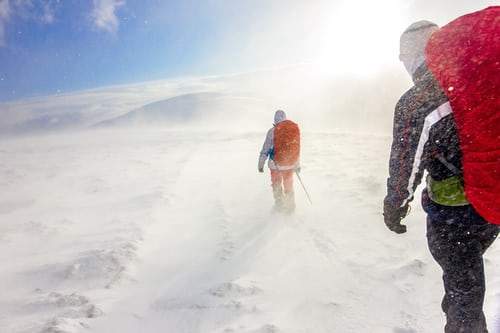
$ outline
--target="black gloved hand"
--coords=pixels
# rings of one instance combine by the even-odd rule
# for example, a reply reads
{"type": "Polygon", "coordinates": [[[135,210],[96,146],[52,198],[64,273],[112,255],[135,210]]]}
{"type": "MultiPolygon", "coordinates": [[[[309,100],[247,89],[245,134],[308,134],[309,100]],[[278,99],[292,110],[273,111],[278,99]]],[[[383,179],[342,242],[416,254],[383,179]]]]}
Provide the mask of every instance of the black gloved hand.
{"type": "Polygon", "coordinates": [[[409,207],[407,204],[403,207],[394,207],[384,199],[384,211],[383,215],[384,217],[384,221],[388,229],[398,234],[406,233],[407,229],[406,225],[401,224],[401,220],[406,217],[408,212],[409,207]]]}
{"type": "Polygon", "coordinates": [[[258,169],[259,173],[263,173],[264,172],[264,168],[263,167],[259,167],[258,169]]]}

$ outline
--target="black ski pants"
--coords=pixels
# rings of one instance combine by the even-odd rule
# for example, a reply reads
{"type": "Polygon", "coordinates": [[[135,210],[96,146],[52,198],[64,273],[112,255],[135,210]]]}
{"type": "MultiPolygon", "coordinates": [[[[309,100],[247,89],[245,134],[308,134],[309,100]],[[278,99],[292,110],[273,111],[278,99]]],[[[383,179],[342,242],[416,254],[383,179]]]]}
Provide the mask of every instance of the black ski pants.
{"type": "Polygon", "coordinates": [[[476,212],[472,206],[454,207],[442,206],[432,202],[424,190],[422,198],[423,207],[427,214],[427,234],[428,244],[431,254],[443,270],[443,278],[445,294],[442,303],[442,308],[446,315],[447,321],[445,328],[445,333],[488,333],[483,310],[483,305],[485,294],[485,280],[483,260],[483,255],[487,249],[496,239],[500,229],[497,225],[489,224],[476,212]]]}

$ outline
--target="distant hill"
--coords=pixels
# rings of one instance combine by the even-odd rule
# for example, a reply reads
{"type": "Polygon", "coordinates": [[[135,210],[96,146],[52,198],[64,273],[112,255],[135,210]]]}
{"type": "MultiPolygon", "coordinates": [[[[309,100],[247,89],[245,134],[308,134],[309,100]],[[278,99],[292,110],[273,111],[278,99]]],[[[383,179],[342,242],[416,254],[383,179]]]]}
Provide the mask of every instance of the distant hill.
{"type": "Polygon", "coordinates": [[[133,110],[123,115],[99,122],[94,127],[136,126],[165,125],[203,125],[223,123],[230,119],[243,119],[264,109],[261,101],[255,98],[246,97],[212,92],[202,92],[185,94],[154,102],[133,110]]]}
{"type": "Polygon", "coordinates": [[[10,102],[0,103],[0,137],[12,134],[23,134],[81,130],[92,128],[109,128],[157,126],[164,128],[178,128],[241,130],[262,130],[271,126],[273,114],[276,109],[282,109],[305,130],[317,129],[322,130],[365,131],[391,134],[394,105],[411,83],[404,70],[391,68],[363,77],[357,77],[349,75],[337,76],[323,73],[320,67],[308,65],[298,66],[230,75],[146,82],[137,84],[109,87],[10,102]]]}

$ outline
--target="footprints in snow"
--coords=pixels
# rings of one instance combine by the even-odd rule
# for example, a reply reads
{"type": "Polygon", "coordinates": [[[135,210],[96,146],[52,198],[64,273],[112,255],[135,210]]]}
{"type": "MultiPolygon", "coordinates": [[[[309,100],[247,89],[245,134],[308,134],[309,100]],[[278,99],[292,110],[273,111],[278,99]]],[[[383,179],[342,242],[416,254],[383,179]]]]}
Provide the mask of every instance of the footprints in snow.
{"type": "MultiPolygon", "coordinates": [[[[191,293],[176,297],[156,301],[152,306],[155,310],[173,312],[175,317],[178,311],[189,312],[198,320],[202,321],[206,317],[213,317],[231,319],[231,322],[220,321],[215,331],[222,333],[276,333],[281,332],[277,326],[265,322],[258,325],[241,326],[235,324],[234,318],[251,316],[255,317],[254,324],[261,313],[257,300],[264,292],[254,280],[237,279],[218,284],[198,292],[191,293]]],[[[211,231],[216,238],[214,249],[215,259],[220,265],[217,269],[223,271],[227,269],[225,264],[232,260],[238,247],[238,237],[234,233],[233,229],[234,222],[221,201],[216,199],[211,208],[208,216],[212,216],[210,225],[214,227],[211,231]]]]}
{"type": "Polygon", "coordinates": [[[217,246],[217,251],[216,255],[218,259],[222,262],[226,261],[231,259],[234,253],[236,247],[231,234],[230,229],[229,222],[230,220],[223,206],[220,202],[216,202],[214,216],[217,216],[216,221],[216,225],[218,226],[219,232],[221,238],[217,246]]]}
{"type": "MultiPolygon", "coordinates": [[[[230,299],[230,304],[237,304],[238,306],[232,309],[246,313],[255,314],[259,312],[257,305],[248,305],[250,299],[263,293],[263,290],[257,286],[255,281],[246,282],[244,281],[234,281],[232,282],[224,283],[209,290],[210,295],[220,299],[230,299]]],[[[240,325],[237,327],[228,327],[223,329],[222,333],[279,333],[280,331],[278,327],[272,324],[266,324],[255,328],[250,328],[240,325]]]]}
{"type": "Polygon", "coordinates": [[[394,278],[399,279],[403,279],[410,276],[410,277],[415,276],[424,276],[427,264],[423,261],[419,259],[413,259],[413,260],[406,264],[402,266],[393,273],[394,278]]]}
{"type": "MultiPolygon", "coordinates": [[[[237,279],[229,282],[225,282],[215,286],[199,294],[189,296],[187,299],[170,299],[160,303],[156,303],[154,307],[158,310],[169,311],[183,311],[188,310],[200,313],[195,317],[203,318],[203,313],[210,317],[229,318],[234,322],[234,317],[240,315],[244,317],[251,315],[258,315],[261,311],[258,307],[256,298],[265,293],[258,285],[256,281],[250,281],[241,279],[237,279]]],[[[253,327],[249,327],[242,325],[235,325],[222,328],[221,333],[277,333],[282,332],[277,326],[270,324],[266,324],[253,327]]],[[[220,326],[225,323],[219,322],[220,326]]]]}
{"type": "Polygon", "coordinates": [[[392,274],[392,277],[399,289],[405,292],[410,291],[414,288],[414,283],[413,279],[416,277],[422,277],[426,274],[427,264],[421,260],[415,259],[395,270],[392,274]]]}
{"type": "Polygon", "coordinates": [[[316,229],[310,229],[309,232],[311,236],[315,246],[318,250],[321,253],[328,259],[332,259],[333,254],[338,251],[337,250],[335,243],[326,235],[321,231],[316,229]]]}
{"type": "Polygon", "coordinates": [[[222,235],[222,239],[218,244],[217,257],[218,257],[220,261],[226,261],[231,259],[234,253],[235,247],[236,249],[234,242],[232,241],[230,233],[229,234],[228,229],[226,226],[222,227],[221,228],[222,235]]]}

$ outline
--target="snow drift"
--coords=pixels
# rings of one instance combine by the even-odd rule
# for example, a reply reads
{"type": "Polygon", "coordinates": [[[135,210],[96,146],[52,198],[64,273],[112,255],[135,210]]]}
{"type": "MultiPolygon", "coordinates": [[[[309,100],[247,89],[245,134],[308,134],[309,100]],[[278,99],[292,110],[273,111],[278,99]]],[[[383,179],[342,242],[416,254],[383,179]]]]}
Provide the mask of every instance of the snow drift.
{"type": "MultiPolygon", "coordinates": [[[[409,232],[401,237],[393,234],[383,226],[381,210],[390,137],[369,134],[323,133],[303,131],[303,178],[313,197],[314,206],[310,206],[297,184],[297,215],[286,217],[271,213],[272,199],[268,176],[256,173],[256,158],[266,131],[230,133],[207,131],[174,131],[149,128],[127,130],[106,129],[84,133],[10,139],[0,142],[0,184],[4,190],[0,195],[0,277],[4,287],[0,307],[0,332],[148,332],[169,331],[181,333],[330,332],[440,332],[444,319],[440,309],[442,290],[439,269],[430,256],[426,246],[424,217],[417,200],[408,219],[409,232]]],[[[497,313],[500,282],[497,262],[500,249],[496,243],[486,254],[488,292],[485,307],[491,329],[497,313]]]]}
{"type": "MultiPolygon", "coordinates": [[[[362,80],[325,77],[321,72],[301,65],[297,68],[177,81],[160,81],[1,104],[0,179],[0,278],[4,287],[0,305],[0,331],[16,333],[37,332],[101,332],[252,333],[353,332],[398,333],[439,332],[445,321],[440,309],[442,290],[439,267],[430,257],[425,238],[425,217],[416,199],[407,222],[410,232],[399,237],[385,229],[381,214],[387,171],[393,105],[405,87],[397,77],[384,75],[362,80]],[[301,125],[303,178],[315,204],[310,206],[297,183],[297,215],[286,217],[273,214],[268,175],[256,173],[258,153],[276,108],[282,108],[301,125]]],[[[491,331],[500,327],[500,286],[498,258],[500,251],[498,242],[486,254],[488,289],[485,307],[491,331]]]]}

